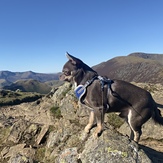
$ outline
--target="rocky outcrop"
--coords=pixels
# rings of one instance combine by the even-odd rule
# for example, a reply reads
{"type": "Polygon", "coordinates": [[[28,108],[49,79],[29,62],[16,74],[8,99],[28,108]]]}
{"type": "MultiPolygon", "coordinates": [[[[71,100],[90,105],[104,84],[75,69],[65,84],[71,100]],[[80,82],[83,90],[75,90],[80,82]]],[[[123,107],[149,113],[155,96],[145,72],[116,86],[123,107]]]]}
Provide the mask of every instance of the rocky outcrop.
{"type": "MultiPolygon", "coordinates": [[[[36,101],[31,103],[25,103],[18,105],[5,107],[1,107],[0,114],[0,151],[1,153],[0,162],[19,163],[34,163],[38,162],[49,163],[90,163],[118,163],[116,162],[147,163],[163,160],[163,154],[149,147],[143,145],[139,145],[129,139],[125,132],[124,136],[116,130],[109,123],[108,117],[106,115],[105,125],[105,129],[101,136],[96,140],[93,136],[94,129],[91,130],[90,134],[85,134],[83,130],[88,120],[88,115],[89,111],[84,107],[79,105],[70,84],[66,83],[52,94],[36,101]]],[[[148,129],[146,131],[147,138],[150,133],[148,129]]],[[[127,125],[126,129],[121,129],[126,131],[127,125]]]]}

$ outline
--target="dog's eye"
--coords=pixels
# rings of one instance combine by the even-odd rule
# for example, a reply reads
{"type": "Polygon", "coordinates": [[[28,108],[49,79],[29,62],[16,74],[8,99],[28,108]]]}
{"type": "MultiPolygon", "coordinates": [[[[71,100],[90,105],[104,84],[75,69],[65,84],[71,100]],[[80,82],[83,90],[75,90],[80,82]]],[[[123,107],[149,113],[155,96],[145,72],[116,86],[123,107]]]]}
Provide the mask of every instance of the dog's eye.
{"type": "Polygon", "coordinates": [[[64,72],[63,70],[64,75],[69,76],[70,74],[70,72],[65,70],[64,72]]]}

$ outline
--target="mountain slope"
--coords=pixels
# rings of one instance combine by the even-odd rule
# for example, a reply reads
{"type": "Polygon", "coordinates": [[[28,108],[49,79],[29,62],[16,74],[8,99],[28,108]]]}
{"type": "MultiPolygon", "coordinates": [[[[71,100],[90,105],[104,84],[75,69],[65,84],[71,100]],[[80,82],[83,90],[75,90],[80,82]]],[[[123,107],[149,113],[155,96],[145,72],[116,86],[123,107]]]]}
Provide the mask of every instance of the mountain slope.
{"type": "Polygon", "coordinates": [[[4,86],[10,85],[12,83],[4,79],[0,79],[0,88],[4,86]]]}
{"type": "Polygon", "coordinates": [[[9,86],[6,86],[2,88],[5,89],[15,91],[18,89],[24,92],[35,92],[43,94],[46,94],[50,92],[51,91],[51,87],[45,83],[42,83],[36,80],[35,80],[29,79],[31,80],[20,80],[15,82],[9,86]]]}
{"type": "Polygon", "coordinates": [[[99,75],[106,76],[111,79],[115,78],[117,79],[124,80],[130,82],[134,82],[161,83],[163,84],[163,65],[159,62],[156,60],[148,59],[144,59],[144,58],[131,55],[127,56],[121,57],[117,57],[102,63],[93,67],[93,69],[99,73],[99,75]]]}

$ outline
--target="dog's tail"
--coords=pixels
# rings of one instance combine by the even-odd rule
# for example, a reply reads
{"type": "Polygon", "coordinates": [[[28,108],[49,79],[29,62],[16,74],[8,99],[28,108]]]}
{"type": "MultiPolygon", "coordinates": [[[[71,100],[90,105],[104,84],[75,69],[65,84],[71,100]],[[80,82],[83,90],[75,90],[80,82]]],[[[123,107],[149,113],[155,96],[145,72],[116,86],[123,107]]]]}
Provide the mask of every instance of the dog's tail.
{"type": "Polygon", "coordinates": [[[154,112],[152,116],[152,119],[157,123],[161,125],[163,125],[163,117],[161,116],[161,112],[157,107],[155,103],[154,112]]]}

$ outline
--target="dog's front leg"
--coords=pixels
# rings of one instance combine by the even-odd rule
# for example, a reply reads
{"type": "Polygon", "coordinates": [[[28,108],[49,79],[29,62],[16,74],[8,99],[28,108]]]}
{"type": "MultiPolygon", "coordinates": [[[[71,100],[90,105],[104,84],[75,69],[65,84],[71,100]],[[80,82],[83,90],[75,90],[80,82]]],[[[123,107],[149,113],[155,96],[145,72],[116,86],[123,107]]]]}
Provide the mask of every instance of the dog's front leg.
{"type": "Polygon", "coordinates": [[[95,116],[94,111],[91,111],[89,117],[89,122],[85,128],[84,132],[85,131],[87,133],[89,133],[91,128],[92,128],[93,124],[94,124],[94,120],[95,116]]]}
{"type": "Polygon", "coordinates": [[[94,134],[94,136],[96,139],[99,135],[100,137],[101,132],[102,134],[104,119],[104,112],[103,108],[96,108],[95,107],[94,112],[96,118],[97,126],[96,130],[94,134]]]}

